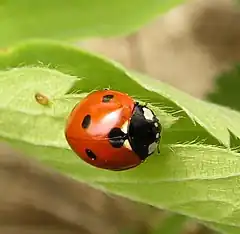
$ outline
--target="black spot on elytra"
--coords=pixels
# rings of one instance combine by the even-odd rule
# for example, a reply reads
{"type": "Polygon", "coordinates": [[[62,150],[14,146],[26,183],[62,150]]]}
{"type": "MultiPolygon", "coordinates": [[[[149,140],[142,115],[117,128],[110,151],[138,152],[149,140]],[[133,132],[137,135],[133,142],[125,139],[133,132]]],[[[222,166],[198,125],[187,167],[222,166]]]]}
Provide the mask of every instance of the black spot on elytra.
{"type": "Polygon", "coordinates": [[[114,128],[109,132],[108,136],[110,144],[115,148],[119,148],[123,146],[124,142],[125,141],[127,137],[125,133],[119,128],[114,128]]]}
{"type": "Polygon", "coordinates": [[[86,129],[87,128],[88,128],[91,122],[91,116],[90,115],[86,115],[83,120],[82,123],[82,128],[86,129]]]}
{"type": "Polygon", "coordinates": [[[103,96],[102,101],[102,102],[106,103],[110,101],[112,99],[113,99],[114,96],[110,94],[108,95],[103,96]]]}
{"type": "Polygon", "coordinates": [[[92,160],[96,160],[97,158],[95,154],[89,149],[86,149],[85,151],[88,157],[92,160]]]}

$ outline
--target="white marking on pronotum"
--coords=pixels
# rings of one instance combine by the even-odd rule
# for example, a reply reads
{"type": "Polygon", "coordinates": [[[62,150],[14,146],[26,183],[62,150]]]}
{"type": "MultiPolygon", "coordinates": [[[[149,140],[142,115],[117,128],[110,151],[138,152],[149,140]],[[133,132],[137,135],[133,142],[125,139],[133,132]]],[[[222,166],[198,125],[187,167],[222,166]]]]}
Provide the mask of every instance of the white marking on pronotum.
{"type": "Polygon", "coordinates": [[[126,134],[127,134],[128,128],[128,121],[126,121],[122,126],[121,130],[126,134]]]}
{"type": "Polygon", "coordinates": [[[156,122],[153,124],[157,127],[158,127],[158,123],[156,122]]]}
{"type": "Polygon", "coordinates": [[[151,110],[147,108],[143,108],[144,116],[145,118],[149,120],[153,120],[154,116],[151,110]]]}
{"type": "Polygon", "coordinates": [[[155,142],[153,142],[153,143],[149,145],[148,149],[148,153],[151,154],[155,151],[157,147],[157,143],[155,142]]]}
{"type": "Polygon", "coordinates": [[[157,140],[159,138],[160,134],[158,132],[156,135],[157,140]]]}
{"type": "Polygon", "coordinates": [[[125,140],[124,144],[124,148],[125,147],[130,150],[132,150],[132,149],[128,140],[125,140]]]}

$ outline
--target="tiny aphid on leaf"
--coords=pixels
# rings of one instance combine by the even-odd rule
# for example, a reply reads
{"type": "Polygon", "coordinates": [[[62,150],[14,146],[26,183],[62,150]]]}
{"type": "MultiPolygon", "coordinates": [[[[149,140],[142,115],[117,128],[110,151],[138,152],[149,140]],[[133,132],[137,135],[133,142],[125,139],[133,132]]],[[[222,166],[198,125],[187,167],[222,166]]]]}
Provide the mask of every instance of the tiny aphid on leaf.
{"type": "Polygon", "coordinates": [[[40,93],[36,93],[35,96],[35,100],[40,104],[45,106],[50,104],[50,101],[48,97],[40,93]]]}
{"type": "Polygon", "coordinates": [[[86,162],[96,167],[115,171],[126,170],[135,167],[144,162],[146,158],[153,154],[158,148],[161,137],[161,132],[162,128],[158,118],[151,109],[134,101],[129,95],[116,91],[107,89],[98,91],[91,93],[82,100],[72,111],[69,117],[65,132],[66,138],[70,146],[76,154],[86,162]]]}

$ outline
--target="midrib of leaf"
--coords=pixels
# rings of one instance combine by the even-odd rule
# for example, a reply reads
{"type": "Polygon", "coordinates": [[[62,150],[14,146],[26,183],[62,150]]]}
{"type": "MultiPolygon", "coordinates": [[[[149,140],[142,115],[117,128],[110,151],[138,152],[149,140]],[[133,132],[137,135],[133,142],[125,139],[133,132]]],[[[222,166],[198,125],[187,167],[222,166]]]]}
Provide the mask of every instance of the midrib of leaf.
{"type": "MultiPolygon", "coordinates": [[[[213,180],[233,178],[240,176],[240,158],[238,153],[225,149],[218,148],[218,147],[203,145],[187,145],[176,144],[178,145],[163,146],[162,156],[149,158],[146,163],[145,163],[138,168],[128,171],[116,173],[107,171],[104,172],[112,175],[107,179],[106,183],[140,184],[154,184],[164,182],[181,182],[197,180],[213,180]],[[149,173],[143,173],[144,171],[149,173]],[[193,167],[195,171],[192,170],[193,167]]],[[[101,178],[98,177],[94,178],[94,182],[102,182],[101,178]]],[[[69,165],[69,168],[77,168],[79,165],[69,165]]],[[[59,157],[59,163],[66,161],[63,157],[61,161],[59,157]]]]}
{"type": "Polygon", "coordinates": [[[41,146],[54,146],[60,148],[69,148],[64,138],[64,131],[62,133],[58,130],[63,128],[65,122],[63,118],[49,118],[44,115],[32,116],[32,118],[27,114],[16,111],[4,111],[0,108],[1,115],[0,120],[1,125],[0,134],[5,137],[12,139],[19,140],[33,144],[41,146]],[[44,131],[39,131],[39,129],[44,129],[44,131]],[[18,119],[18,123],[16,124],[16,119],[18,119]],[[51,133],[54,132],[54,135],[51,133]],[[50,126],[52,127],[45,127],[50,126]],[[16,126],[17,125],[17,129],[16,126]]]}

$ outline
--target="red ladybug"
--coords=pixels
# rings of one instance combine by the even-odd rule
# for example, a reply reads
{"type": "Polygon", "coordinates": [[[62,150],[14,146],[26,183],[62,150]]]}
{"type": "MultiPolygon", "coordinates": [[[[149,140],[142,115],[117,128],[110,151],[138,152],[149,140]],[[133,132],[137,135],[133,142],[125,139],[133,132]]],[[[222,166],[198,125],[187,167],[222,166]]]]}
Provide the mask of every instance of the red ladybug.
{"type": "Polygon", "coordinates": [[[149,156],[154,153],[158,147],[162,127],[153,111],[147,107],[136,102],[128,95],[117,91],[109,90],[102,90],[93,92],[83,99],[73,110],[69,117],[65,133],[68,142],[73,151],[86,162],[96,167],[111,170],[125,170],[135,167],[140,164],[149,156]]]}

